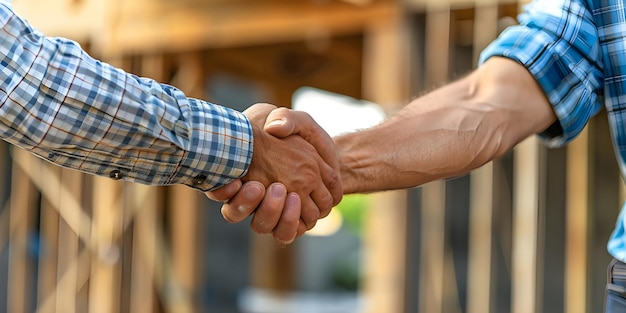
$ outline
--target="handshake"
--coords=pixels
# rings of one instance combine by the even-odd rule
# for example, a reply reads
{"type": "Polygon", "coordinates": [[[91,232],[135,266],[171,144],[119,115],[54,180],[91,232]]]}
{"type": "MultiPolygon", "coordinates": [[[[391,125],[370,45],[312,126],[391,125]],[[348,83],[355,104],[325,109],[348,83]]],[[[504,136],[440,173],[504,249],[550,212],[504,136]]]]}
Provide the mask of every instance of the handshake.
{"type": "Polygon", "coordinates": [[[244,111],[251,123],[254,135],[253,156],[247,174],[242,178],[210,192],[205,192],[208,198],[225,203],[221,210],[223,217],[230,222],[240,222],[253,214],[251,225],[252,230],[261,234],[272,234],[277,242],[284,245],[290,244],[297,237],[314,227],[318,219],[326,217],[334,205],[340,202],[344,192],[340,175],[339,157],[332,139],[307,113],[281,108],[268,104],[257,104],[244,111]]]}
{"type": "Polygon", "coordinates": [[[226,202],[222,209],[223,217],[232,222],[238,222],[253,214],[251,229],[259,233],[272,234],[279,243],[287,244],[313,227],[318,219],[325,217],[344,194],[410,188],[435,180],[459,176],[479,167],[510,150],[525,138],[543,131],[557,122],[556,116],[544,93],[524,66],[505,58],[491,58],[473,73],[456,82],[444,86],[415,99],[394,115],[374,127],[331,138],[317,124],[308,114],[280,108],[267,104],[258,104],[245,111],[252,124],[254,135],[253,158],[245,177],[206,194],[209,198],[226,202]]]}

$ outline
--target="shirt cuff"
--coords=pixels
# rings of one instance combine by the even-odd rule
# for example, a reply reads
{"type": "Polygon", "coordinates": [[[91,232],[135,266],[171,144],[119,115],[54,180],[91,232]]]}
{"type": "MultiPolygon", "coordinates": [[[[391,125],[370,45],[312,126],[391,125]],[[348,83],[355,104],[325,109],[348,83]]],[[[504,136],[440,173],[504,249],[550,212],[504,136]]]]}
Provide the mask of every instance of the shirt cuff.
{"type": "MultiPolygon", "coordinates": [[[[539,134],[548,146],[556,147],[564,145],[572,140],[582,131],[589,119],[599,111],[602,107],[599,94],[603,84],[601,79],[602,74],[593,61],[588,60],[589,55],[583,55],[584,51],[572,46],[569,42],[539,28],[534,28],[526,26],[514,26],[504,31],[499,38],[490,45],[482,52],[479,62],[480,65],[493,56],[505,57],[516,61],[526,67],[542,89],[552,106],[557,117],[558,125],[554,125],[546,132],[539,134]]],[[[594,57],[599,51],[585,51],[594,57]]]]}
{"type": "Polygon", "coordinates": [[[190,187],[203,191],[213,190],[245,175],[251,162],[253,151],[253,131],[249,120],[244,114],[232,109],[199,101],[193,101],[189,104],[199,106],[199,111],[194,114],[202,122],[198,124],[203,129],[194,129],[190,142],[190,148],[186,152],[170,184],[181,183],[190,187]]]}

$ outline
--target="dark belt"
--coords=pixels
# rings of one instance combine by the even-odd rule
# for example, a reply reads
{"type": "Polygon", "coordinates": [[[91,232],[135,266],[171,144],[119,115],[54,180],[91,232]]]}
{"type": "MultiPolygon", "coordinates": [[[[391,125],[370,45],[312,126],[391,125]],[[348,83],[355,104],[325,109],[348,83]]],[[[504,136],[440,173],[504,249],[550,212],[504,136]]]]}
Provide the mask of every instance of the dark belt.
{"type": "Polygon", "coordinates": [[[607,282],[608,282],[607,289],[611,290],[618,293],[622,295],[626,295],[626,264],[618,260],[613,259],[609,265],[608,269],[608,273],[607,282]]]}

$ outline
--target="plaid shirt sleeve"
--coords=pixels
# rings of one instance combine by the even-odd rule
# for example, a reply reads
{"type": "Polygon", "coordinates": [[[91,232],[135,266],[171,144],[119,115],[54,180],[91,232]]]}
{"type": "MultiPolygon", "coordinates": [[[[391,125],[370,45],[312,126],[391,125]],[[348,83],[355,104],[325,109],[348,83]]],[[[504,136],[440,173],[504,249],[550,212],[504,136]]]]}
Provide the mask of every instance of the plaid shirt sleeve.
{"type": "Polygon", "coordinates": [[[520,24],[507,29],[489,46],[481,54],[480,63],[484,63],[489,57],[498,56],[510,58],[525,66],[535,78],[544,91],[556,114],[561,130],[555,134],[543,133],[542,138],[551,146],[561,146],[575,138],[585,126],[588,120],[602,108],[603,68],[598,33],[591,14],[584,4],[579,1],[557,0],[537,0],[524,7],[524,13],[518,17],[520,24]]]}
{"type": "Polygon", "coordinates": [[[132,75],[90,57],[75,43],[65,39],[45,37],[12,11],[9,1],[0,1],[0,136],[5,140],[59,165],[97,175],[154,185],[184,184],[200,190],[211,190],[245,174],[252,156],[252,131],[248,119],[239,112],[200,100],[188,98],[176,88],[132,75]]]}

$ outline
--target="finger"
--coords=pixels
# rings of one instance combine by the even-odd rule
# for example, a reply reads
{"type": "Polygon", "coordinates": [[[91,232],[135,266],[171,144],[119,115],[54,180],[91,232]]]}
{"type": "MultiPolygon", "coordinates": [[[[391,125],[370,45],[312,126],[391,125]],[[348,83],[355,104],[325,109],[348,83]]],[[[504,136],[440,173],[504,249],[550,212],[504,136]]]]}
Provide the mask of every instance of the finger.
{"type": "Polygon", "coordinates": [[[276,137],[280,138],[284,138],[289,136],[295,134],[296,125],[300,122],[297,117],[292,113],[296,112],[283,107],[282,107],[283,108],[278,108],[269,113],[266,119],[264,130],[276,137]]]}
{"type": "Polygon", "coordinates": [[[281,216],[282,211],[285,204],[285,200],[287,193],[285,186],[279,183],[275,183],[268,186],[268,191],[261,204],[257,209],[252,219],[251,224],[252,230],[258,233],[263,234],[271,233],[276,226],[281,216]]]}
{"type": "Polygon", "coordinates": [[[292,193],[288,194],[283,211],[278,224],[273,231],[273,236],[277,242],[283,245],[287,245],[293,242],[297,235],[300,221],[301,207],[301,203],[300,198],[297,193],[292,193]]]}
{"type": "Polygon", "coordinates": [[[251,181],[245,183],[237,194],[229,200],[230,201],[222,206],[221,212],[225,220],[232,223],[237,223],[242,221],[252,214],[262,201],[265,194],[265,187],[260,183],[255,181],[251,181]]]}
{"type": "Polygon", "coordinates": [[[310,196],[304,198],[300,194],[302,203],[301,220],[305,225],[307,230],[312,229],[315,225],[320,217],[320,211],[316,204],[310,196]]]}
{"type": "Polygon", "coordinates": [[[332,139],[314,120],[310,115],[304,112],[294,111],[284,108],[279,108],[272,111],[268,114],[264,130],[273,135],[282,138],[295,134],[300,136],[311,144],[330,167],[325,167],[320,164],[322,178],[327,189],[331,192],[333,199],[333,205],[339,204],[343,196],[343,189],[339,175],[339,162],[334,143],[332,139]]]}
{"type": "Polygon", "coordinates": [[[301,111],[295,111],[284,108],[278,108],[268,114],[264,128],[265,131],[279,138],[283,138],[293,134],[299,135],[313,145],[325,161],[335,169],[339,171],[339,161],[334,148],[334,143],[332,139],[309,114],[301,111]]]}
{"type": "Polygon", "coordinates": [[[232,198],[240,189],[242,185],[242,181],[238,179],[232,182],[212,191],[205,192],[205,194],[210,200],[221,202],[225,202],[232,198]]]}
{"type": "Polygon", "coordinates": [[[323,218],[327,216],[331,210],[333,206],[333,201],[331,193],[324,187],[326,186],[321,185],[320,188],[314,189],[310,196],[317,208],[319,213],[318,215],[318,219],[323,218]]]}
{"type": "Polygon", "coordinates": [[[297,237],[299,237],[301,236],[307,231],[306,226],[302,220],[300,219],[299,223],[298,224],[297,233],[297,237]]]}
{"type": "MultiPolygon", "coordinates": [[[[331,206],[337,205],[342,200],[343,194],[343,188],[340,177],[337,171],[336,171],[326,163],[320,162],[322,163],[318,163],[321,177],[323,183],[326,190],[330,193],[331,197],[331,206]]],[[[314,202],[318,203],[318,207],[320,206],[317,200],[314,202]]]]}

